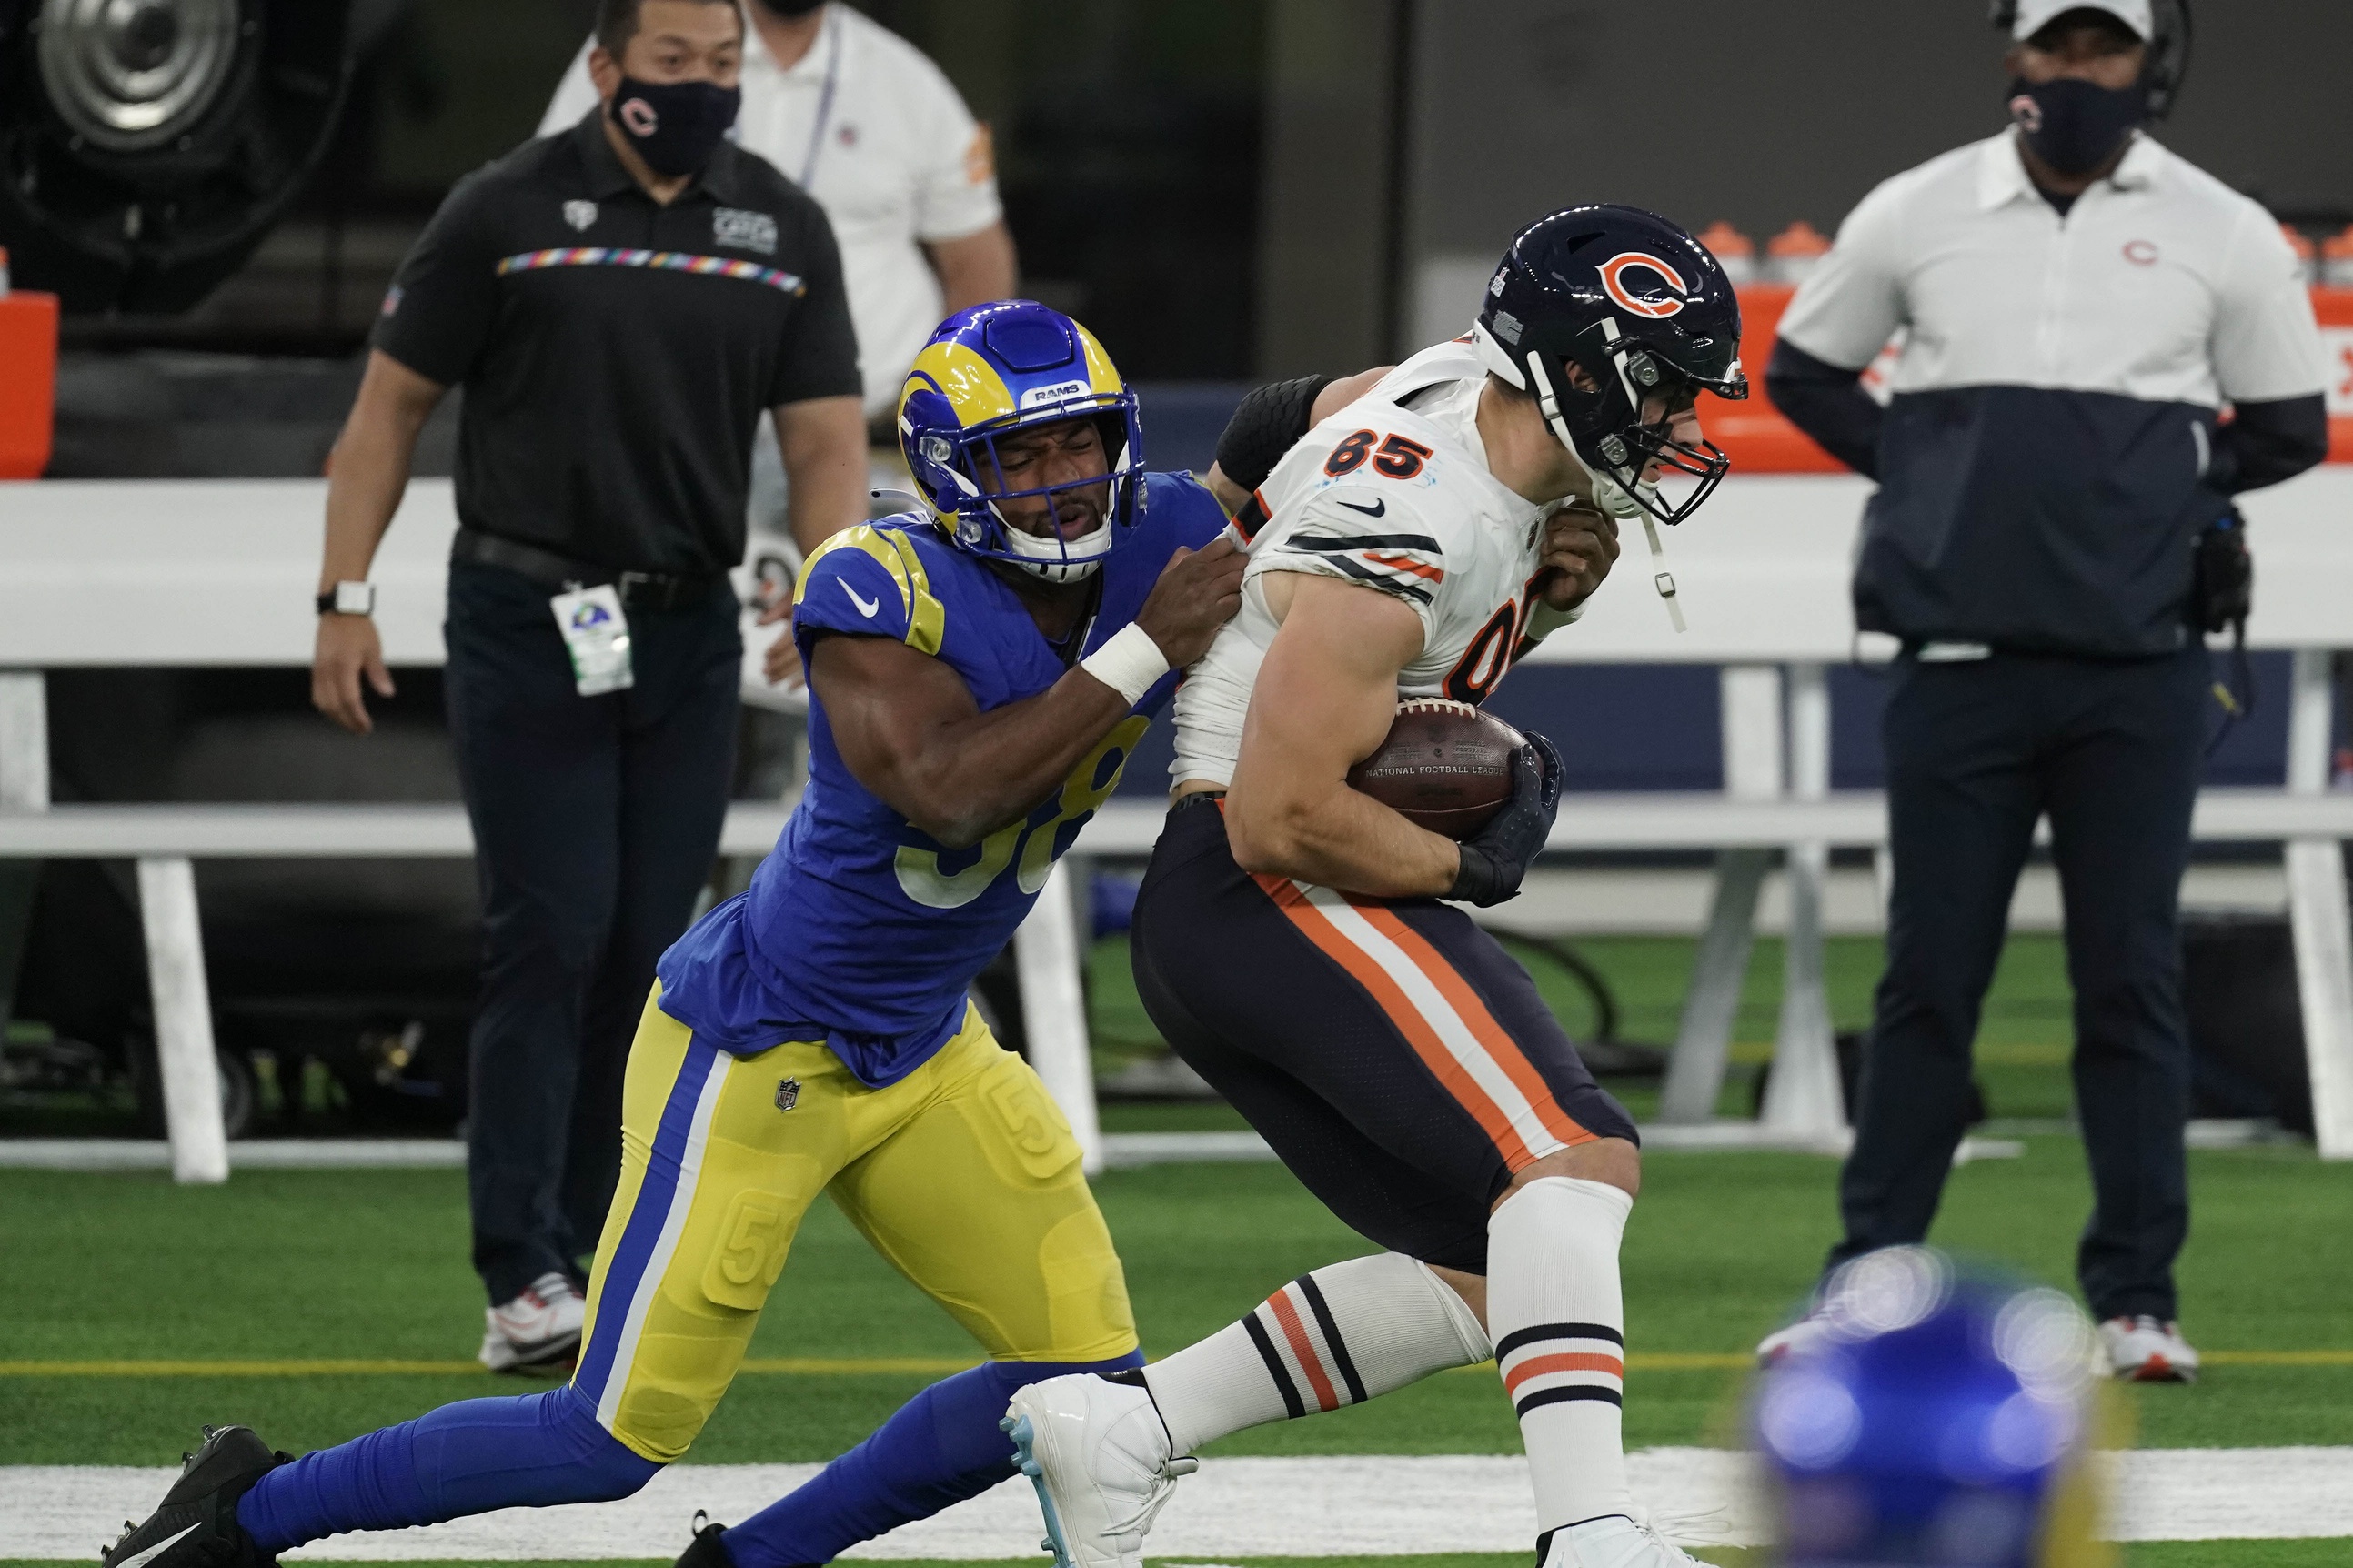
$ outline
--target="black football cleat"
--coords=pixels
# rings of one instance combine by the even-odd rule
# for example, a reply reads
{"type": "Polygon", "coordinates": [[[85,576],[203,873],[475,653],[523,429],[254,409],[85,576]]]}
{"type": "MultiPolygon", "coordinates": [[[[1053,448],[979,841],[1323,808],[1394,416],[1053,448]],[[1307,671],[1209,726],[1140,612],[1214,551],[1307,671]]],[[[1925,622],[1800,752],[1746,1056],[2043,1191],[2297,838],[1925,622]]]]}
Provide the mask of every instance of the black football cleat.
{"type": "Polygon", "coordinates": [[[238,1426],[205,1428],[205,1440],[194,1456],[184,1455],[184,1469],[155,1511],[139,1525],[126,1524],[125,1532],[111,1548],[101,1549],[100,1568],[275,1568],[275,1559],[263,1554],[236,1519],[237,1501],[261,1476],[291,1457],[268,1448],[249,1427],[238,1426]]]}
{"type": "Polygon", "coordinates": [[[728,1526],[709,1521],[707,1514],[698,1510],[692,1520],[691,1542],[676,1562],[675,1568],[734,1568],[722,1540],[728,1526]]]}

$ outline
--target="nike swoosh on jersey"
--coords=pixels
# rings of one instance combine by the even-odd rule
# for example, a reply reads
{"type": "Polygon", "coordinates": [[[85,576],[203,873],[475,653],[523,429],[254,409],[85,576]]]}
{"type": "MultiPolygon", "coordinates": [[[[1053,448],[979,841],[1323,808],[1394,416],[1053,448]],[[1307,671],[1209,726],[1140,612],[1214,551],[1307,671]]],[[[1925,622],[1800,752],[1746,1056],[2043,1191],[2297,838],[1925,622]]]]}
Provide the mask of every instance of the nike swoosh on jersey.
{"type": "Polygon", "coordinates": [[[878,613],[881,606],[879,599],[870,600],[860,597],[846,581],[836,579],[862,616],[871,618],[878,613]]]}
{"type": "Polygon", "coordinates": [[[139,1568],[197,1529],[198,1523],[193,1523],[182,1531],[147,1548],[135,1555],[111,1564],[108,1568],[139,1568]]]}
{"type": "Polygon", "coordinates": [[[1377,518],[1384,516],[1386,511],[1385,500],[1377,498],[1372,505],[1366,506],[1337,500],[1336,504],[1367,516],[1377,518]]]}

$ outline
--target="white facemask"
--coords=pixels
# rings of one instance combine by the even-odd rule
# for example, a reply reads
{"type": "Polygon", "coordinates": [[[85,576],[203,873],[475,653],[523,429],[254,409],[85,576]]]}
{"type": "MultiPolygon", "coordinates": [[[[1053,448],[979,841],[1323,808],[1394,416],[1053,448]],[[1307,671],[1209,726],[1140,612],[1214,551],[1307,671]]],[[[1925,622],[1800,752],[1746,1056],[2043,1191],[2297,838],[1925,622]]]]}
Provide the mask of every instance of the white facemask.
{"type": "Polygon", "coordinates": [[[1107,517],[1094,530],[1068,540],[1037,536],[1005,522],[1003,531],[1008,548],[1019,559],[1012,563],[1018,569],[1049,583],[1064,584],[1082,581],[1095,573],[1112,546],[1112,526],[1107,517]]]}

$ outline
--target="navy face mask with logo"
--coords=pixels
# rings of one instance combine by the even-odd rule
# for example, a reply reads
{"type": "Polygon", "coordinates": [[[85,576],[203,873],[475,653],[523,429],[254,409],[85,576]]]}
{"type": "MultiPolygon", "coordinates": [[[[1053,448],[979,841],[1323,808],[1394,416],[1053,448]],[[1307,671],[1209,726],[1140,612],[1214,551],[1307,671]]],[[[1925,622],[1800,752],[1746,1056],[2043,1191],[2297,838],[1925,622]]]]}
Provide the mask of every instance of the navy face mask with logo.
{"type": "Polygon", "coordinates": [[[2105,162],[2147,117],[2147,93],[2143,84],[2111,89],[2080,79],[2063,79],[2034,85],[2017,78],[2010,83],[2008,108],[2027,145],[2057,174],[2070,178],[2087,174],[2105,162]]]}
{"type": "Polygon", "coordinates": [[[650,84],[625,76],[607,105],[607,113],[653,172],[670,178],[700,173],[737,118],[742,91],[704,80],[650,84]]]}

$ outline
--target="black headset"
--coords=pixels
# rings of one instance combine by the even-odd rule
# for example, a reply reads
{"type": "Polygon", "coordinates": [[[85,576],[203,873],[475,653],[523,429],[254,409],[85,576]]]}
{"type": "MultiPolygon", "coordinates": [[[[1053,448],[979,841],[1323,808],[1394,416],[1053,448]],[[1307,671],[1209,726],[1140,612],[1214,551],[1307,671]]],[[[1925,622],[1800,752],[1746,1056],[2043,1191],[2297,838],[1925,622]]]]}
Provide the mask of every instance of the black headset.
{"type": "MultiPolygon", "coordinates": [[[[2142,78],[2151,121],[2167,118],[2179,95],[2189,58],[2192,33],[2189,0],[2152,0],[2154,37],[2149,41],[2142,78]]],[[[2019,8],[2018,0],[1992,0],[1989,9],[1989,22],[2006,36],[2013,29],[2019,8]]]]}

